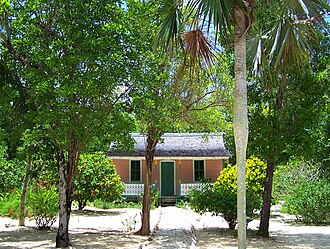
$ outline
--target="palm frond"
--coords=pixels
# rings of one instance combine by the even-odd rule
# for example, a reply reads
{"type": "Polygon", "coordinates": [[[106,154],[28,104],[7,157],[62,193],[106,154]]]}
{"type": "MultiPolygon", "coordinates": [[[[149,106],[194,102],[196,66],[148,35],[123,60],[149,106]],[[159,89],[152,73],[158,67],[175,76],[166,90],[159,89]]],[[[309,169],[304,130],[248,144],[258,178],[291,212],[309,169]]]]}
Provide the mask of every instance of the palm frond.
{"type": "Polygon", "coordinates": [[[185,50],[188,55],[189,55],[190,59],[190,61],[194,61],[197,59],[203,59],[210,67],[214,55],[212,52],[211,47],[212,47],[210,43],[207,39],[203,32],[199,29],[197,27],[197,29],[187,32],[185,36],[185,50]]]}
{"type": "Polygon", "coordinates": [[[312,52],[312,45],[317,43],[317,35],[315,31],[311,25],[305,24],[297,23],[292,20],[282,18],[284,19],[279,20],[277,24],[270,32],[268,36],[267,44],[268,48],[272,47],[269,52],[269,64],[270,64],[276,67],[283,67],[283,65],[287,65],[289,67],[294,65],[300,67],[304,63],[308,63],[308,54],[312,52]]]}
{"type": "Polygon", "coordinates": [[[170,41],[174,40],[179,37],[180,37],[180,33],[182,29],[183,14],[182,13],[181,7],[182,7],[177,0],[161,0],[160,3],[159,11],[160,15],[160,26],[158,32],[158,36],[162,41],[162,45],[163,43],[166,48],[170,42],[170,41]]]}
{"type": "Polygon", "coordinates": [[[206,23],[208,24],[208,32],[210,29],[211,25],[213,25],[213,29],[223,35],[230,33],[230,27],[234,19],[234,8],[237,1],[215,0],[189,0],[187,5],[190,10],[190,16],[194,16],[196,20],[201,18],[203,24],[206,23]]]}

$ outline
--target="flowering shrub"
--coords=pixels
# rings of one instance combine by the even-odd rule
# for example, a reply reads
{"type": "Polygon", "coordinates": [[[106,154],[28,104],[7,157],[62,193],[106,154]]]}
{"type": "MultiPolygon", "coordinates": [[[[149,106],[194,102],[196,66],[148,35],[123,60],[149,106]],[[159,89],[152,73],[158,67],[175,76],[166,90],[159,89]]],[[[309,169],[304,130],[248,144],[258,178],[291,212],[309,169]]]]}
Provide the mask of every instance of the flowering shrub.
{"type": "MultiPolygon", "coordinates": [[[[234,229],[236,224],[237,210],[237,165],[229,165],[224,169],[223,169],[213,186],[206,184],[202,190],[194,190],[190,192],[190,201],[192,209],[199,213],[211,212],[215,215],[219,215],[222,214],[224,218],[228,223],[230,228],[234,229]]],[[[252,157],[246,161],[246,211],[248,216],[252,216],[255,209],[259,209],[262,204],[263,182],[265,178],[266,163],[255,157],[252,157]]]]}
{"type": "Polygon", "coordinates": [[[110,202],[120,199],[122,194],[124,190],[124,185],[116,171],[114,166],[110,158],[106,158],[104,153],[100,153],[86,154],[81,155],[80,163],[78,166],[78,171],[77,175],[75,179],[75,188],[74,192],[73,199],[77,201],[79,210],[83,209],[86,205],[88,201],[92,202],[97,199],[100,200],[110,202]]]}

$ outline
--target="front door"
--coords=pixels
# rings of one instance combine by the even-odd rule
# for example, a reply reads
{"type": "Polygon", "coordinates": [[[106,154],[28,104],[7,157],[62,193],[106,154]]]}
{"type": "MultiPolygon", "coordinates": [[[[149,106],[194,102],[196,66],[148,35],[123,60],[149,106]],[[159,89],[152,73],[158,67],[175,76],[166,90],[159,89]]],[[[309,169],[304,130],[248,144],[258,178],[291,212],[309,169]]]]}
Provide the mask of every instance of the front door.
{"type": "Polygon", "coordinates": [[[174,162],[161,162],[161,196],[170,196],[174,195],[174,186],[175,182],[174,175],[174,162]]]}

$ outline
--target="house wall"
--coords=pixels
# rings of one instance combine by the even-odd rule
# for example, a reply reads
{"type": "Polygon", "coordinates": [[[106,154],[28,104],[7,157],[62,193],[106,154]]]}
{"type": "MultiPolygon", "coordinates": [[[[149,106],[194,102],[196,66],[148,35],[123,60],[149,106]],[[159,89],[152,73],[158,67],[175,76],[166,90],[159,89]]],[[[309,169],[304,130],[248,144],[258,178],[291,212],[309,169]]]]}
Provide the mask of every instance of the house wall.
{"type": "MultiPolygon", "coordinates": [[[[176,188],[176,194],[180,193],[179,192],[179,183],[190,183],[194,182],[193,175],[194,175],[193,170],[193,160],[175,160],[175,166],[176,188]]],[[[223,168],[223,160],[219,159],[217,160],[205,160],[205,177],[210,179],[214,183],[223,168]]],[[[129,182],[129,164],[130,160],[126,159],[113,159],[113,162],[116,168],[118,174],[120,175],[123,182],[129,182]]],[[[156,184],[159,190],[160,188],[160,165],[162,160],[154,160],[153,171],[152,184],[156,184]]],[[[142,159],[142,182],[145,178],[146,166],[146,161],[142,159]]]]}
{"type": "Polygon", "coordinates": [[[211,182],[215,182],[220,173],[223,168],[223,160],[205,160],[206,166],[206,178],[210,178],[211,180],[211,182]]]}
{"type": "Polygon", "coordinates": [[[112,159],[112,160],[117,172],[120,176],[122,181],[125,182],[129,182],[129,160],[123,159],[112,159]]]}

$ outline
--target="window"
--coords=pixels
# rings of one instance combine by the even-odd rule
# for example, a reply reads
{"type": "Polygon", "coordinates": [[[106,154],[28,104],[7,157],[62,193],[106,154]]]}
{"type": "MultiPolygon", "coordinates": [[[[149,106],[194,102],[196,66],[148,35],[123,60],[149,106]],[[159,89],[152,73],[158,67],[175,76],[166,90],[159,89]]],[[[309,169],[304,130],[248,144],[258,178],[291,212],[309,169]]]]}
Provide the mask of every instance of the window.
{"type": "Polygon", "coordinates": [[[204,179],[205,178],[204,161],[205,160],[195,160],[194,163],[194,181],[200,181],[204,179]]]}
{"type": "Polygon", "coordinates": [[[130,181],[132,182],[136,181],[140,182],[141,180],[141,161],[139,160],[131,160],[130,163],[130,181]]]}

